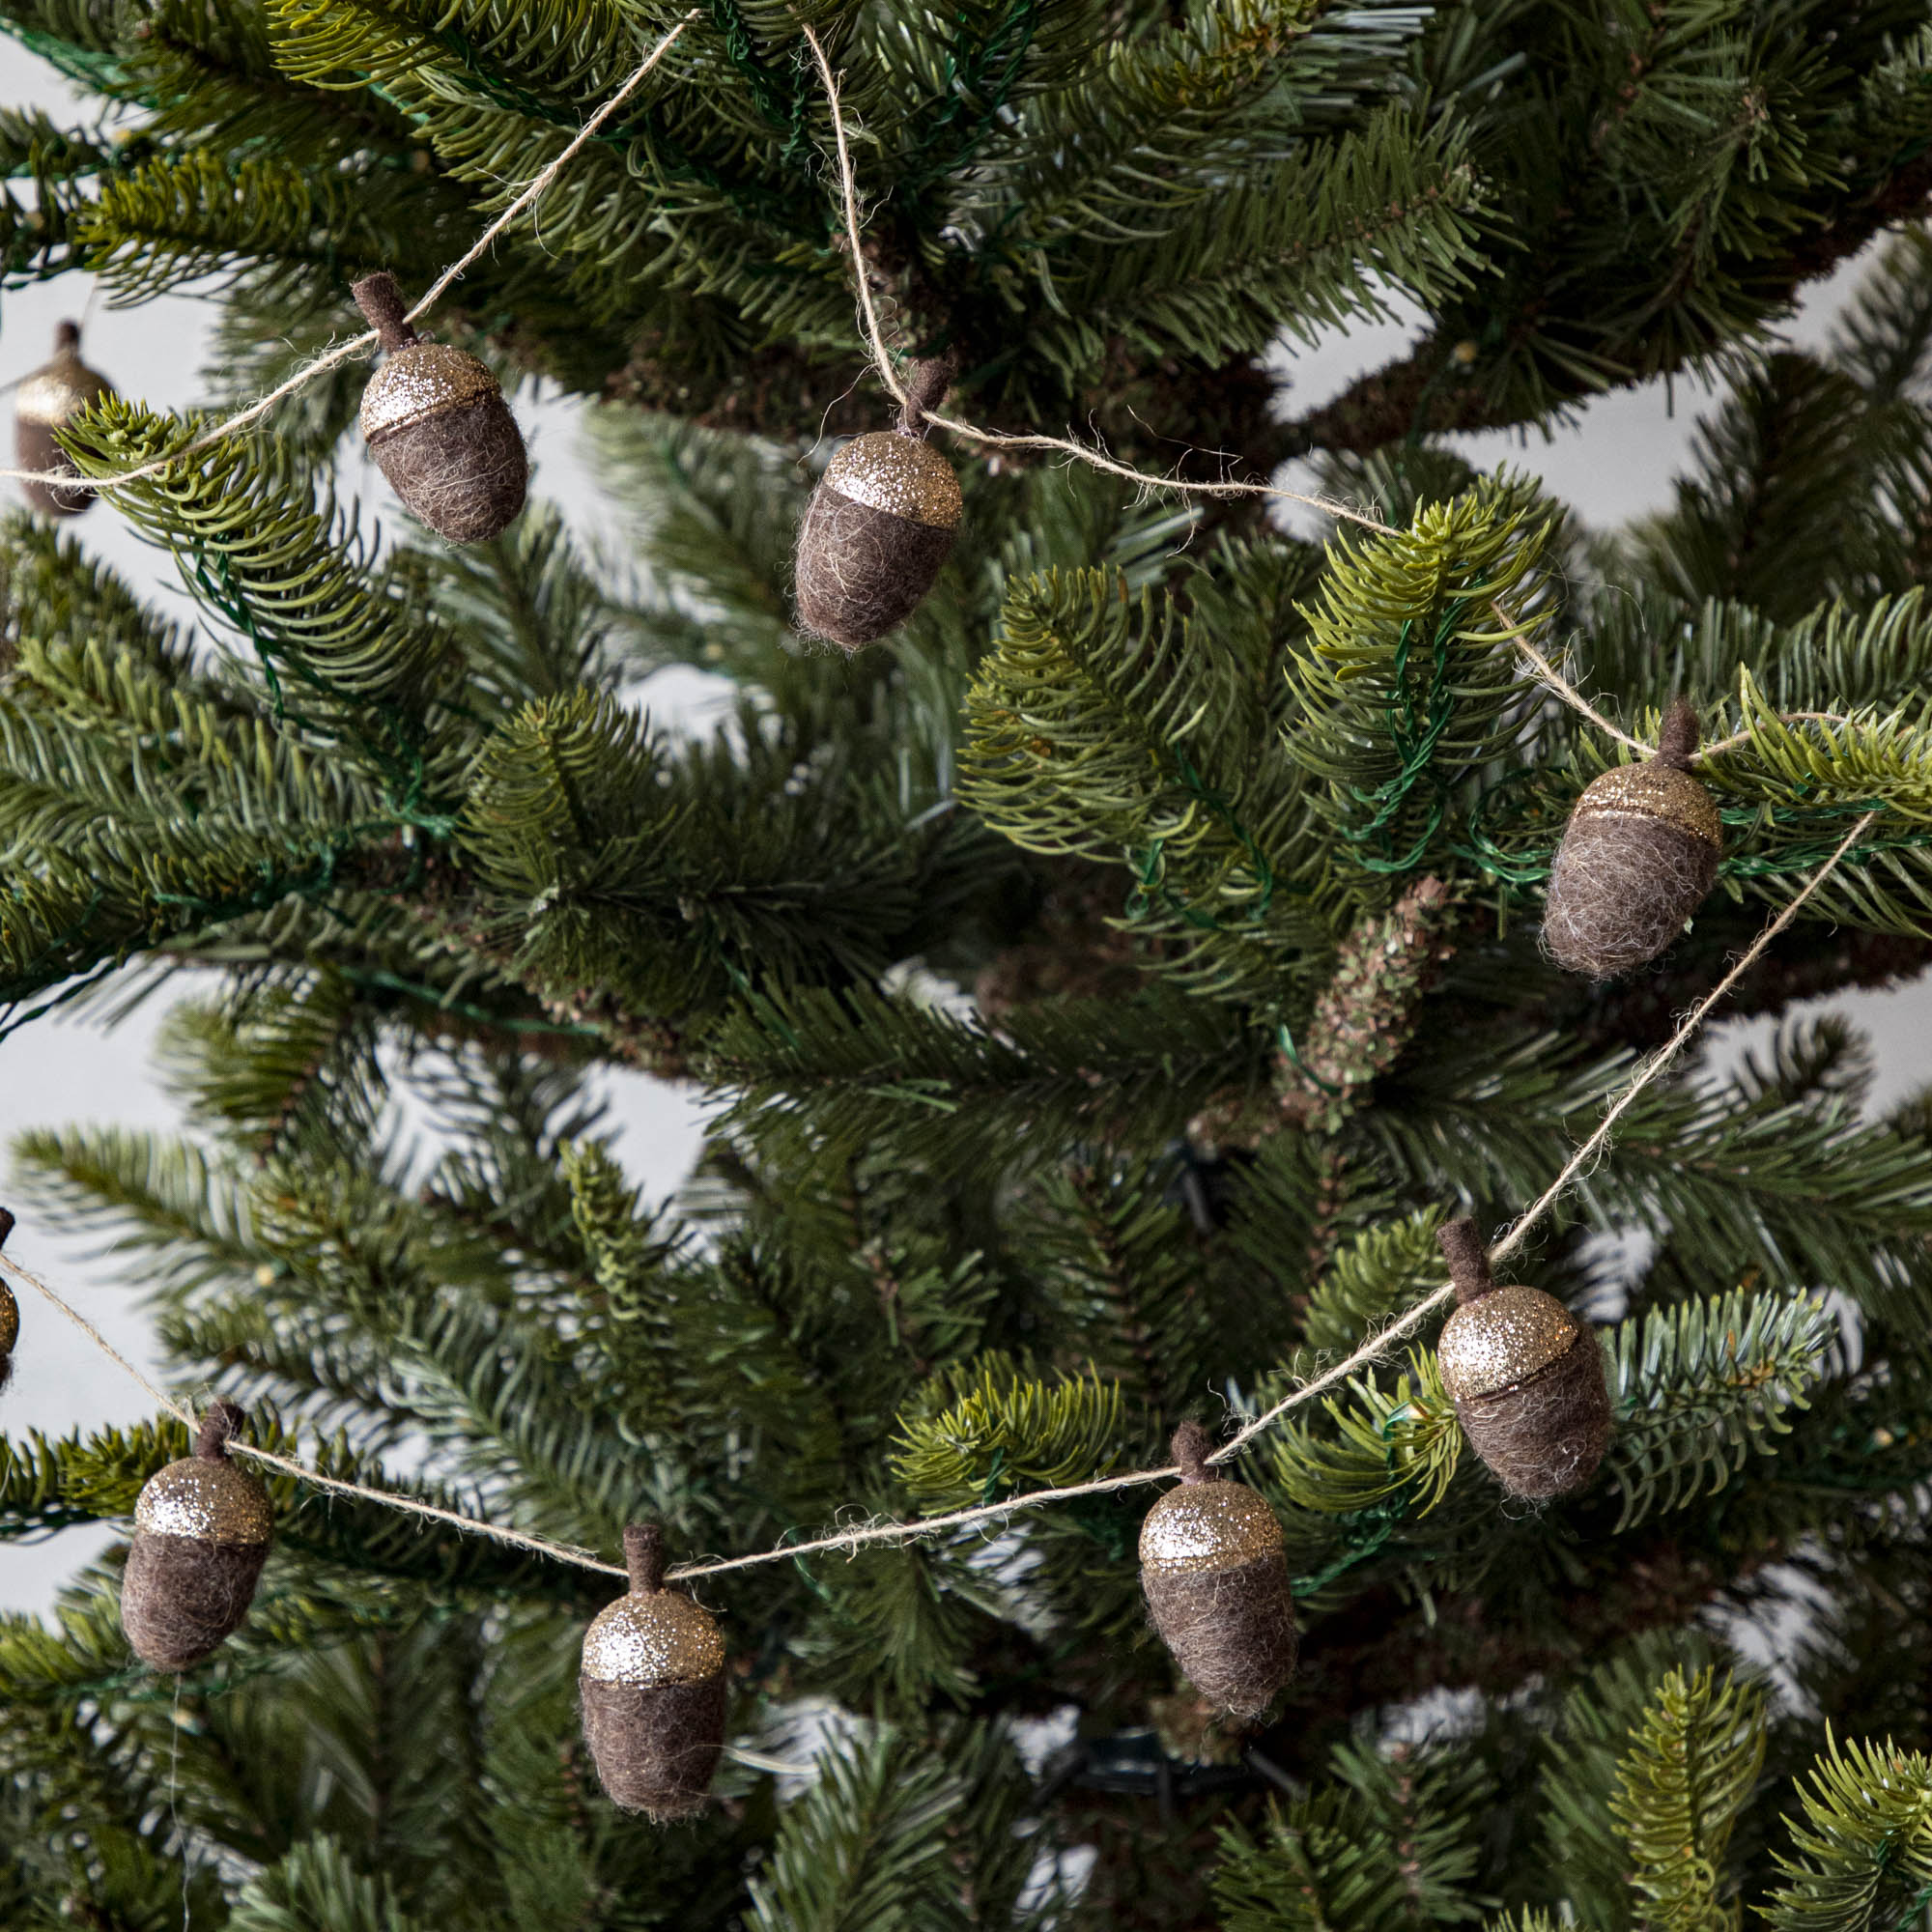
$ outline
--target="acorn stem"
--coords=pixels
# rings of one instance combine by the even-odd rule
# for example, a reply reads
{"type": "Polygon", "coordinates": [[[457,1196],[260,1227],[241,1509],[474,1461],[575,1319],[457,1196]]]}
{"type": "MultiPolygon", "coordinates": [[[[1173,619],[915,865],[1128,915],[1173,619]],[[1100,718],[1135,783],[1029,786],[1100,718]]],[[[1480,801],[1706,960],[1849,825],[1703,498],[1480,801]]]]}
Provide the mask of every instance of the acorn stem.
{"type": "Polygon", "coordinates": [[[1473,1219],[1463,1218],[1438,1229],[1438,1242],[1448,1263],[1459,1304],[1465,1305],[1493,1290],[1496,1285],[1490,1270],[1486,1248],[1473,1219]]]}
{"type": "Polygon", "coordinates": [[[923,436],[925,413],[939,406],[957,373],[957,357],[952,351],[939,356],[913,362],[908,373],[906,397],[902,405],[897,427],[902,434],[923,436]]]}
{"type": "Polygon", "coordinates": [[[386,271],[379,271],[355,282],[350,291],[358,308],[377,332],[384,350],[391,353],[412,345],[418,337],[407,319],[404,304],[393,276],[386,271]]]}
{"type": "Polygon", "coordinates": [[[1172,1437],[1171,1452],[1180,1469],[1182,1485],[1195,1485],[1220,1480],[1219,1472],[1207,1461],[1214,1446],[1212,1439],[1198,1423],[1188,1420],[1179,1425],[1172,1437]]]}
{"type": "Polygon", "coordinates": [[[55,354],[77,353],[81,337],[81,330],[78,323],[71,320],[63,320],[57,324],[54,335],[55,354]]]}
{"type": "Polygon", "coordinates": [[[653,1595],[662,1588],[665,1565],[663,1529],[658,1523],[633,1523],[623,1529],[623,1542],[632,1593],[641,1595],[653,1595]]]}
{"type": "Polygon", "coordinates": [[[227,1460],[227,1442],[239,1430],[245,1418],[242,1410],[232,1402],[217,1399],[203,1415],[192,1453],[199,1459],[216,1462],[227,1460]]]}
{"type": "Polygon", "coordinates": [[[1655,762],[1688,772],[1700,740],[1700,729],[1694,708],[1686,700],[1678,697],[1667,709],[1662,720],[1655,762]]]}

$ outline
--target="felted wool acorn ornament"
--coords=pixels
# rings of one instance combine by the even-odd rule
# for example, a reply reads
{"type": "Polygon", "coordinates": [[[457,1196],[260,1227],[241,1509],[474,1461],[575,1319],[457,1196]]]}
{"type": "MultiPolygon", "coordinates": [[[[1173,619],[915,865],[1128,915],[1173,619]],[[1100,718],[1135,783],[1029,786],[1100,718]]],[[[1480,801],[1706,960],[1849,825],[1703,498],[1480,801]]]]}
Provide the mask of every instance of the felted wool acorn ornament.
{"type": "Polygon", "coordinates": [[[1215,1707],[1242,1719],[1260,1715],[1293,1673],[1299,1647],[1280,1524],[1265,1500],[1250,1488],[1225,1479],[1206,1461],[1213,1446],[1206,1432],[1190,1421],[1177,1430],[1171,1448],[1182,1480],[1154,1503],[1144,1520],[1139,1547],[1142,1583],[1154,1626],[1191,1684],[1215,1707]]]}
{"type": "MultiPolygon", "coordinates": [[[[4,1390],[12,1375],[12,1354],[18,1336],[19,1322],[17,1300],[4,1280],[0,1280],[0,1390],[4,1390]]],[[[4,1245],[14,1225],[14,1217],[6,1209],[0,1208],[0,1245],[4,1245]]]]}
{"type": "Polygon", "coordinates": [[[1612,1435],[1611,1412],[1601,1348],[1593,1328],[1577,1321],[1554,1297],[1532,1286],[1495,1284],[1475,1223],[1464,1218],[1437,1232],[1459,1300],[1437,1343],[1438,1369],[1470,1445],[1512,1495],[1540,1501],[1579,1490],[1595,1473],[1612,1435]]]}
{"type": "Polygon", "coordinates": [[[229,1458],[226,1445],[245,1418],[237,1405],[216,1402],[202,1419],[192,1456],[170,1463],[149,1479],[136,1500],[134,1532],[122,1585],[122,1628],[138,1657],[157,1670],[182,1671],[204,1660],[240,1627],[247,1613],[272,1537],[272,1511],[263,1487],[229,1458]]]}
{"type": "Polygon", "coordinates": [[[1694,712],[1680,699],[1664,716],[1657,753],[1646,762],[1614,768],[1591,781],[1574,807],[1550,874],[1544,924],[1544,943],[1558,964],[1601,980],[1633,971],[1656,958],[1676,938],[1715,884],[1722,834],[1715,800],[1690,768],[1700,736],[1694,712]]]}
{"type": "Polygon", "coordinates": [[[963,511],[962,492],[951,465],[923,440],[924,410],[936,404],[952,373],[950,360],[917,364],[897,429],[858,436],[840,446],[817,484],[800,527],[796,563],[797,612],[801,629],[855,651],[901,626],[927,595],[952,547],[963,511]]]}
{"type": "Polygon", "coordinates": [[[419,337],[406,319],[404,304],[392,275],[382,271],[355,282],[351,293],[388,354],[365,388],[358,416],[370,452],[405,506],[444,538],[458,544],[485,542],[501,533],[524,507],[528,470],[524,440],[494,375],[480,359],[455,347],[419,337]]]}
{"type": "Polygon", "coordinates": [[[661,1822],[693,1816],[701,1810],[724,1746],[726,1700],[724,1638],[712,1615],[681,1591],[664,1588],[663,1532],[657,1524],[634,1524],[623,1533],[631,1591],[600,1611],[585,1633],[580,1682],[583,1731],[604,1788],[614,1804],[661,1822]]]}
{"type": "MultiPolygon", "coordinates": [[[[65,321],[57,325],[53,358],[22,380],[14,393],[15,451],[19,469],[78,475],[76,465],[55,440],[55,434],[99,397],[116,393],[107,379],[79,358],[80,328],[76,323],[65,321]]],[[[23,481],[22,491],[34,507],[55,518],[79,515],[95,500],[95,492],[87,487],[23,481]]]]}

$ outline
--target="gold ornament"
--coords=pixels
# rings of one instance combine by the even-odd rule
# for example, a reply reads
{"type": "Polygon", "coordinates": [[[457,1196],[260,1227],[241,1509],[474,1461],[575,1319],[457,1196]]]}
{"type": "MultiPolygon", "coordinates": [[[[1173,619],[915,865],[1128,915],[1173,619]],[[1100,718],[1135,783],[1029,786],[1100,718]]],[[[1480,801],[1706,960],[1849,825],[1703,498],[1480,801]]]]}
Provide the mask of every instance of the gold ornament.
{"type": "Polygon", "coordinates": [[[1577,801],[1571,819],[1573,825],[1592,819],[1621,817],[1663,821],[1721,852],[1722,833],[1717,803],[1708,789],[1690,773],[1655,759],[1646,762],[1617,767],[1593,780],[1577,801]]]}
{"type": "Polygon", "coordinates": [[[1180,1577],[1232,1568],[1283,1551],[1284,1540],[1279,1521],[1264,1498],[1243,1484],[1223,1480],[1183,1484],[1165,1492],[1149,1510],[1140,1536],[1139,1559],[1144,1572],[1156,1577],[1180,1577]]]}
{"type": "Polygon", "coordinates": [[[134,1519],[137,1531],[233,1545],[257,1546],[271,1540],[273,1518],[266,1493],[252,1477],[230,1462],[196,1456],[171,1463],[148,1480],[137,1498],[134,1519]]]}
{"type": "Polygon", "coordinates": [[[78,480],[78,468],[55,440],[55,434],[99,398],[116,393],[107,379],[80,359],[78,325],[67,321],[57,327],[55,353],[47,363],[25,378],[14,390],[14,435],[17,466],[24,470],[74,476],[74,484],[23,482],[23,492],[31,503],[49,515],[63,517],[80,514],[92,503],[96,493],[78,480]]]}
{"type": "Polygon", "coordinates": [[[421,339],[390,355],[370,378],[361,402],[358,422],[370,445],[429,418],[485,398],[500,397],[500,387],[492,371],[479,358],[453,346],[421,339]]]}
{"type": "Polygon", "coordinates": [[[709,1612],[676,1590],[658,1589],[648,1594],[635,1593],[611,1602],[590,1624],[583,1642],[582,1676],[595,1682],[654,1688],[699,1683],[723,1670],[726,1651],[719,1625],[709,1612]]]}
{"type": "Polygon", "coordinates": [[[1576,1341],[1579,1326],[1559,1301],[1541,1290],[1523,1284],[1496,1287],[1457,1308],[1445,1325],[1436,1349],[1444,1387],[1454,1400],[1464,1401],[1516,1386],[1564,1355],[1576,1341]]]}
{"type": "Polygon", "coordinates": [[[938,529],[955,528],[963,515],[963,498],[957,476],[950,464],[920,438],[891,430],[861,435],[840,446],[826,470],[821,484],[854,502],[938,529]]]}

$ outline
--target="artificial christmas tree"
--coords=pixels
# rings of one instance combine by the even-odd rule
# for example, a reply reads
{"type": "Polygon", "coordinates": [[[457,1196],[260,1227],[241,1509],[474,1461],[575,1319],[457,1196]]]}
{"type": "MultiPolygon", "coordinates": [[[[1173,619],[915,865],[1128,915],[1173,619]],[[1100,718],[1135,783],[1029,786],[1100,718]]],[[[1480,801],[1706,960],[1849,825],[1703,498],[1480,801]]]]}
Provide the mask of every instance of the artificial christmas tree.
{"type": "MultiPolygon", "coordinates": [[[[1932,16],[1915,5],[1295,6],[651,9],[620,0],[0,0],[14,36],[99,99],[99,119],[0,118],[9,277],[94,270],[121,301],[220,276],[221,363],[195,422],[145,410],[136,370],[57,436],[100,505],[173,554],[196,605],[190,633],[23,511],[1,530],[0,989],[19,1026],[57,1004],[199,972],[165,1037],[184,1132],[46,1128],[15,1150],[22,1224],[111,1231],[152,1299],[180,1394],[244,1404],[255,1451],[542,1540],[515,1545],[258,1466],[274,1532],[244,1624],[177,1682],[143,1670],[121,1635],[122,1549],[76,1577],[56,1621],[0,1625],[0,1924],[269,1928],[1092,1926],[1904,1926],[1932,1899],[1931,1112],[1861,1118],[1868,1065],[1839,1022],[1793,1016],[1742,1065],[1656,1065],[1583,1175],[1539,1202],[1656,1047],[1779,908],[1798,907],[1723,1009],[1762,1014],[1932,960],[1932,242],[1909,225],[1880,242],[1830,345],[1803,354],[1755,335],[1804,287],[1921,209],[1932,178],[1932,16]],[[334,486],[366,377],[350,285],[380,270],[419,291],[474,250],[432,322],[509,390],[540,377],[579,396],[630,554],[596,569],[541,501],[468,551],[396,515],[367,543],[334,486]],[[1651,753],[1681,698],[1722,835],[1712,895],[1650,967],[1598,983],[1559,969],[1539,931],[1564,821],[1592,780],[1651,753]],[[1609,1443],[1587,1484],[1534,1505],[1511,1500],[1467,1446],[1433,1346],[1449,1312],[1437,1230],[1467,1217],[1507,1288],[1534,1280],[1602,1353],[1609,1443]],[[1187,1488],[1243,1487],[1271,1518],[1301,1655],[1253,1717],[1217,1717],[1148,1627],[1136,1548],[1165,1441],[1191,1421],[1218,1445],[1187,1488]],[[579,1672],[627,1523],[693,1556],[640,1593],[686,1592],[731,1638],[698,1675],[726,1740],[715,1779],[661,1828],[600,1794],[579,1672]],[[888,640],[849,658],[792,629],[798,526],[838,439],[881,429],[931,368],[930,454],[959,479],[961,515],[888,640]],[[1601,389],[1683,371],[1724,383],[1670,512],[1595,536],[1521,478],[1472,474],[1438,433],[1544,422],[1601,389]],[[697,1176],[656,1210],[615,1159],[596,1083],[612,1067],[695,1084],[716,1101],[697,1176]],[[1311,410],[1258,358],[1370,312],[1395,287],[1430,318],[1412,351],[1311,410]],[[739,707],[714,738],[667,737],[623,694],[670,664],[733,678],[739,707]],[[1250,483],[1297,456],[1346,511],[1316,539],[1278,531],[1250,483]],[[1076,426],[1118,464],[1201,490],[1147,488],[1028,442],[1076,426]],[[211,426],[329,351],[315,378],[233,435],[211,426]],[[1231,1442],[1395,1321],[1392,1347],[1231,1442]]],[[[0,1449],[0,1533],[118,1522],[190,1439],[171,1415],[0,1449]]]]}

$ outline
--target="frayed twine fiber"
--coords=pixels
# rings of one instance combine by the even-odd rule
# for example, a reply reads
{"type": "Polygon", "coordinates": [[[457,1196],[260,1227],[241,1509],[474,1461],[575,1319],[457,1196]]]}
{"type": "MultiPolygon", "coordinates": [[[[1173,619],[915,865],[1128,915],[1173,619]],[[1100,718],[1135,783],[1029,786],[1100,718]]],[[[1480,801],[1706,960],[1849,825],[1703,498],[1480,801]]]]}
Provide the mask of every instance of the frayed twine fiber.
{"type": "Polygon", "coordinates": [[[270,1508],[260,1485],[227,1458],[227,1440],[244,1418],[236,1405],[218,1401],[204,1417],[192,1457],[167,1465],[145,1485],[122,1584],[122,1628],[135,1653],[154,1669],[179,1672],[211,1655],[245,1620],[270,1547],[270,1537],[261,1531],[270,1508]],[[140,1516],[156,1495],[185,1487],[216,1491],[200,1511],[215,1535],[178,1534],[142,1526],[140,1516]]]}
{"type": "Polygon", "coordinates": [[[1617,768],[1593,781],[1577,802],[1551,870],[1543,931],[1545,949],[1564,968],[1602,980],[1645,966],[1666,950],[1705,899],[1716,880],[1719,852],[1717,813],[1709,795],[1689,771],[1699,734],[1695,715],[1681,699],[1666,714],[1656,757],[1643,766],[1617,768]]]}
{"type": "Polygon", "coordinates": [[[449,542],[463,544],[489,541],[501,533],[525,506],[528,473],[526,451],[518,425],[486,364],[463,352],[425,342],[412,328],[393,276],[382,271],[357,281],[351,292],[390,357],[372,379],[363,408],[363,426],[370,452],[397,496],[412,512],[449,542]],[[383,419],[393,412],[408,418],[391,427],[383,419]],[[379,395],[391,399],[387,412],[376,401],[379,395]]]}
{"type": "Polygon", "coordinates": [[[1264,1711],[1293,1673],[1299,1650],[1281,1530],[1265,1501],[1250,1489],[1225,1481],[1207,1462],[1215,1445],[1200,1425],[1187,1421],[1177,1431],[1172,1447],[1182,1482],[1154,1502],[1144,1524],[1141,1539],[1142,1583],[1155,1628],[1187,1678],[1212,1706],[1240,1719],[1251,1719],[1264,1711]]]}
{"type": "Polygon", "coordinates": [[[618,1805],[666,1823],[700,1813],[724,1747],[726,1702],[722,1642],[712,1619],[684,1593],[664,1590],[664,1541],[658,1524],[629,1524],[623,1534],[632,1590],[601,1612],[586,1634],[580,1687],[583,1734],[606,1794],[618,1805]]]}
{"type": "Polygon", "coordinates": [[[1498,1289],[1474,1222],[1465,1218],[1440,1228],[1437,1240],[1448,1262],[1458,1305],[1437,1345],[1442,1377],[1469,1444],[1512,1496],[1542,1501],[1578,1490],[1592,1478],[1611,1439],[1612,1422],[1602,1348],[1594,1331],[1543,1291],[1520,1285],[1498,1289]]]}

